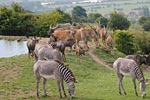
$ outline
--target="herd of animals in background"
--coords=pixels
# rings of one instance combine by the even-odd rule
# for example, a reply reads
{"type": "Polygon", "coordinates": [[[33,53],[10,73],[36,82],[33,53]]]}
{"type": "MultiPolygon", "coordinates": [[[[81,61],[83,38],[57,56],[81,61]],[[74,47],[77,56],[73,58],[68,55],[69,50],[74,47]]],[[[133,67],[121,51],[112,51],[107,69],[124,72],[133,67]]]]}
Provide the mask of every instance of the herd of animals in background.
{"type": "MultiPolygon", "coordinates": [[[[44,96],[47,96],[45,88],[46,80],[49,79],[54,79],[57,81],[60,97],[62,97],[61,91],[62,89],[66,98],[66,94],[64,89],[63,80],[66,82],[70,96],[73,98],[75,97],[75,87],[74,83],[78,82],[77,81],[71,70],[64,63],[66,59],[65,52],[66,47],[69,47],[71,52],[75,51],[76,55],[80,58],[80,56],[85,55],[85,54],[90,48],[90,47],[87,42],[92,42],[94,39],[95,47],[98,48],[103,45],[107,47],[111,50],[113,50],[114,43],[113,36],[112,34],[108,34],[108,28],[104,26],[104,27],[97,23],[94,27],[86,27],[82,24],[78,25],[79,26],[74,26],[69,23],[64,23],[66,24],[59,24],[58,23],[56,27],[50,27],[49,32],[48,30],[49,37],[49,41],[48,39],[47,43],[43,44],[38,43],[39,39],[35,38],[37,37],[32,37],[34,38],[28,40],[27,45],[29,52],[29,56],[30,58],[30,54],[34,59],[35,64],[34,65],[34,71],[36,79],[37,97],[39,97],[39,93],[38,90],[40,77],[44,78],[43,79],[43,88],[44,96]],[[78,42],[82,41],[82,43],[78,42]],[[100,43],[101,40],[102,45],[100,43]]],[[[118,77],[118,90],[121,95],[121,88],[122,88],[125,95],[127,94],[123,86],[122,81],[124,76],[127,75],[131,76],[132,79],[134,84],[134,87],[136,95],[137,95],[135,80],[137,79],[140,83],[140,87],[142,95],[142,98],[146,96],[145,90],[146,86],[146,80],[144,76],[140,67],[140,65],[144,64],[146,65],[150,65],[150,55],[144,55],[137,54],[133,55],[128,55],[124,58],[119,58],[113,63],[113,67],[118,77]]]]}

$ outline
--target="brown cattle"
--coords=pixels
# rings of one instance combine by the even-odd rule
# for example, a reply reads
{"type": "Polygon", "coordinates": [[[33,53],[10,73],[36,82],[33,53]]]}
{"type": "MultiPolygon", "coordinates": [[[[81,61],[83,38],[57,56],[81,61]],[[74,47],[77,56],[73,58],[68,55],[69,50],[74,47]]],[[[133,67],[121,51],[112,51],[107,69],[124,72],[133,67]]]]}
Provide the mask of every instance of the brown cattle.
{"type": "Polygon", "coordinates": [[[73,39],[73,34],[72,36],[73,32],[70,30],[56,30],[53,34],[54,36],[60,40],[65,41],[63,40],[73,39]]]}

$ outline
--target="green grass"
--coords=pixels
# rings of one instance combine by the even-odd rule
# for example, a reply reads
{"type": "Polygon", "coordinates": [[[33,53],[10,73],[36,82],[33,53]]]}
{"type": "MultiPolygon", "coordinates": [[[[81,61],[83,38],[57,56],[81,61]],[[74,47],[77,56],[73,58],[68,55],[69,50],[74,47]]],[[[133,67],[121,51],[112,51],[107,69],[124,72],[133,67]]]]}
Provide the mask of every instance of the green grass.
{"type": "MultiPolygon", "coordinates": [[[[143,100],[140,96],[138,97],[135,96],[135,94],[134,94],[133,84],[131,80],[131,78],[127,77],[123,80],[124,86],[128,94],[127,96],[120,96],[117,90],[117,77],[116,74],[114,72],[96,63],[87,53],[86,56],[83,56],[83,60],[81,61],[75,56],[75,53],[67,53],[67,61],[66,61],[66,64],[69,64],[70,68],[76,77],[76,79],[80,82],[76,83],[76,98],[74,100],[143,100]]],[[[11,58],[2,58],[0,59],[0,100],[36,100],[36,87],[35,87],[35,78],[33,73],[33,64],[34,64],[32,59],[28,59],[28,56],[27,55],[21,55],[21,56],[11,57],[11,58]]],[[[51,96],[47,98],[44,98],[42,96],[43,95],[43,92],[42,92],[42,81],[40,83],[39,91],[40,91],[40,97],[42,98],[40,100],[59,100],[59,93],[58,93],[58,89],[56,83],[54,80],[49,80],[47,81],[46,88],[47,88],[47,93],[51,96]]],[[[116,54],[115,57],[112,57],[109,55],[105,53],[99,53],[103,51],[98,51],[97,49],[96,51],[99,56],[103,55],[103,57],[106,60],[112,60],[115,59],[116,57],[122,55],[117,53],[116,54]]],[[[147,97],[144,100],[149,100],[150,99],[150,86],[148,86],[146,91],[147,92],[147,97]]],[[[68,98],[60,100],[70,100],[67,90],[66,91],[68,98]]],[[[146,77],[150,77],[150,74],[149,73],[144,73],[146,77]]],[[[137,81],[138,93],[140,94],[139,85],[137,81]]]]}

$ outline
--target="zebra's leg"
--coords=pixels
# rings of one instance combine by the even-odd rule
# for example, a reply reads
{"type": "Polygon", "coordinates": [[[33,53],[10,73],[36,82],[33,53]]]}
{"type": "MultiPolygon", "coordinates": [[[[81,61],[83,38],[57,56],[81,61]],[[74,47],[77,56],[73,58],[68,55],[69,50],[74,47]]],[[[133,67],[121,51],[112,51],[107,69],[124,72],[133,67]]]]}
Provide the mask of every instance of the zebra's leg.
{"type": "Polygon", "coordinates": [[[119,77],[118,84],[118,90],[120,95],[122,95],[121,91],[121,87],[123,89],[125,96],[127,94],[124,88],[122,83],[123,77],[123,75],[122,74],[118,74],[118,79],[119,77]]]}
{"type": "Polygon", "coordinates": [[[58,90],[59,90],[60,98],[62,98],[61,89],[61,85],[60,80],[57,80],[58,90]]]}
{"type": "Polygon", "coordinates": [[[47,79],[43,78],[43,89],[44,97],[47,97],[48,96],[46,92],[45,86],[46,82],[46,80],[47,79]]]}
{"type": "Polygon", "coordinates": [[[120,77],[120,84],[122,88],[125,95],[127,95],[127,94],[122,83],[122,81],[124,76],[121,74],[120,77]]]}
{"type": "Polygon", "coordinates": [[[67,97],[66,93],[65,93],[63,81],[62,79],[61,83],[62,89],[64,93],[64,96],[67,97]]]}
{"type": "Polygon", "coordinates": [[[131,79],[133,80],[134,88],[136,96],[138,96],[138,94],[136,88],[136,80],[135,79],[131,79]]]}
{"type": "Polygon", "coordinates": [[[36,80],[36,92],[38,99],[39,97],[40,99],[38,90],[39,84],[39,80],[36,80]]]}
{"type": "Polygon", "coordinates": [[[32,50],[28,49],[28,58],[30,58],[31,51],[32,50]]]}
{"type": "Polygon", "coordinates": [[[39,73],[37,71],[33,72],[35,73],[36,81],[36,93],[38,98],[40,98],[39,95],[38,86],[39,88],[40,77],[39,73]]]}

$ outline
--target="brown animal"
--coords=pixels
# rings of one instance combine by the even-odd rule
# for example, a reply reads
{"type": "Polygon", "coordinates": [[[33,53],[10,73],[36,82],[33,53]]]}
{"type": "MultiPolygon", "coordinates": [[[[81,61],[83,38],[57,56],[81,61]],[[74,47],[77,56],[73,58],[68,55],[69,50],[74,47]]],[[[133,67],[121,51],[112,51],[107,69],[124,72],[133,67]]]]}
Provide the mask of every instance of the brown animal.
{"type": "Polygon", "coordinates": [[[105,45],[105,41],[108,29],[104,26],[102,29],[101,25],[98,24],[94,27],[96,31],[99,35],[99,37],[100,37],[103,44],[104,45],[105,45]]]}
{"type": "Polygon", "coordinates": [[[70,30],[56,30],[53,34],[55,37],[63,41],[70,39],[73,39],[73,32],[70,30]]]}
{"type": "Polygon", "coordinates": [[[85,55],[85,50],[81,47],[77,47],[75,53],[76,51],[76,55],[79,56],[85,55]]]}
{"type": "MultiPolygon", "coordinates": [[[[76,41],[76,46],[80,47],[79,44],[80,41],[83,41],[84,43],[84,45],[85,49],[89,49],[88,42],[88,41],[92,41],[92,38],[98,38],[98,34],[91,28],[82,28],[80,29],[76,29],[75,31],[74,38],[76,41]]],[[[95,41],[97,47],[98,42],[99,41],[95,41]]]]}
{"type": "Polygon", "coordinates": [[[106,39],[106,46],[107,46],[111,49],[113,49],[114,42],[113,37],[109,34],[107,38],[106,39]]]}
{"type": "Polygon", "coordinates": [[[71,29],[72,25],[69,23],[66,23],[62,24],[58,24],[54,27],[52,27],[50,26],[48,33],[50,35],[56,31],[54,30],[62,30],[67,29],[71,29]]]}

